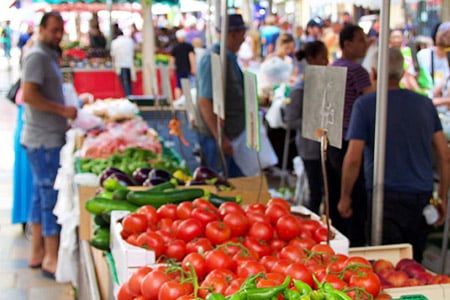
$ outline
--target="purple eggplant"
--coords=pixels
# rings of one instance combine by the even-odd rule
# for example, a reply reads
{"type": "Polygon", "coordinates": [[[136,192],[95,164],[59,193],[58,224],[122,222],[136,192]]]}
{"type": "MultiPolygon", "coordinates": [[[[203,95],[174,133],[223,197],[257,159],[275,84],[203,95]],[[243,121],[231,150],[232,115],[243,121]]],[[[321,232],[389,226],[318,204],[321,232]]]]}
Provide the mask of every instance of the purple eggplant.
{"type": "Polygon", "coordinates": [[[108,167],[101,172],[99,178],[99,185],[102,186],[103,186],[103,182],[110,176],[113,174],[122,174],[128,176],[125,172],[117,168],[113,167],[108,167]]]}
{"type": "Polygon", "coordinates": [[[170,180],[170,179],[165,178],[155,176],[157,177],[150,177],[146,179],[142,185],[144,186],[148,186],[150,187],[158,185],[162,183],[164,183],[170,180]]]}
{"type": "Polygon", "coordinates": [[[171,179],[173,177],[172,174],[162,169],[159,169],[155,168],[151,170],[148,177],[151,178],[155,178],[160,177],[158,178],[163,178],[167,179],[166,181],[171,179]]]}
{"type": "Polygon", "coordinates": [[[204,166],[200,166],[195,169],[193,173],[193,180],[196,181],[202,181],[214,179],[219,177],[219,175],[213,170],[209,168],[204,166]]]}
{"type": "Polygon", "coordinates": [[[133,173],[133,178],[137,184],[138,185],[143,185],[143,184],[149,177],[149,175],[152,170],[152,168],[150,167],[143,167],[136,169],[133,173]]]}
{"type": "Polygon", "coordinates": [[[116,181],[121,185],[126,187],[127,186],[135,186],[137,185],[134,179],[130,176],[124,173],[113,173],[106,179],[112,179],[116,181]]]}

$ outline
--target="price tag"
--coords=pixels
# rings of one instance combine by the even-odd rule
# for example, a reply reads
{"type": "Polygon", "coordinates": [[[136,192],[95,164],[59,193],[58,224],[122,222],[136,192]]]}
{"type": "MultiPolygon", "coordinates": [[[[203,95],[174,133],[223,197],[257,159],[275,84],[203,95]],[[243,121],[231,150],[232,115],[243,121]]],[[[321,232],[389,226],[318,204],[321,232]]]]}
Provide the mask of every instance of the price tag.
{"type": "Polygon", "coordinates": [[[220,119],[225,120],[224,96],[223,83],[225,79],[222,76],[222,65],[221,60],[219,55],[215,53],[211,53],[211,67],[213,90],[213,110],[216,115],[220,117],[220,119]]]}
{"type": "Polygon", "coordinates": [[[194,105],[192,97],[190,82],[191,81],[187,78],[182,78],[181,81],[181,85],[184,97],[185,97],[185,103],[189,121],[192,123],[192,122],[196,123],[196,117],[194,105]]]}
{"type": "Polygon", "coordinates": [[[318,140],[316,133],[317,130],[326,130],[327,132],[329,143],[337,148],[341,148],[342,143],[343,114],[345,98],[346,80],[347,68],[343,67],[336,67],[308,65],[305,71],[305,78],[302,129],[302,136],[312,140],[318,140]]]}
{"type": "Polygon", "coordinates": [[[169,71],[169,67],[164,65],[162,65],[160,70],[161,72],[161,81],[163,94],[166,98],[168,104],[172,104],[173,102],[173,98],[171,86],[170,82],[169,71]]]}
{"type": "Polygon", "coordinates": [[[259,104],[257,95],[256,76],[254,73],[248,72],[246,71],[243,73],[244,77],[244,87],[246,119],[246,139],[247,147],[256,151],[259,152],[261,147],[260,142],[260,132],[259,109],[259,104]]]}

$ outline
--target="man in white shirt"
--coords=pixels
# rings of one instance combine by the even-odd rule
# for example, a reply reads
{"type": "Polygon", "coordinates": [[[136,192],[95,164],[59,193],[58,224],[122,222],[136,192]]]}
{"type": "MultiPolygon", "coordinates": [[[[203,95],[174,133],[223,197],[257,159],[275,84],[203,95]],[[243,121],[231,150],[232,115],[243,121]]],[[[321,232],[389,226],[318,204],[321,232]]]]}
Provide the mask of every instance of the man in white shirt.
{"type": "Polygon", "coordinates": [[[111,42],[111,49],[110,51],[116,73],[117,73],[122,84],[125,96],[132,95],[132,86],[131,82],[136,80],[135,76],[134,63],[134,53],[135,45],[133,39],[130,37],[124,36],[122,32],[111,42]]]}

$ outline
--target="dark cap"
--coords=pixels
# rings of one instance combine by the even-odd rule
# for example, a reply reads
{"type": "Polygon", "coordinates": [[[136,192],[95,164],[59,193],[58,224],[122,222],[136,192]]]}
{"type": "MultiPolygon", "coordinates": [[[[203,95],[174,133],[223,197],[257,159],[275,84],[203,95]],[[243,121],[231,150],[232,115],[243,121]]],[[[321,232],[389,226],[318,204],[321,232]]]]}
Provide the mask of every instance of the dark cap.
{"type": "Polygon", "coordinates": [[[323,21],[320,17],[316,17],[314,18],[309,21],[308,20],[307,27],[314,27],[314,26],[322,28],[325,25],[323,21]]]}
{"type": "MultiPolygon", "coordinates": [[[[228,15],[228,29],[229,33],[231,31],[248,30],[248,26],[246,26],[243,20],[242,15],[238,14],[232,14],[228,15]]],[[[221,32],[221,26],[220,25],[215,27],[218,32],[221,32]]],[[[221,16],[220,23],[221,25],[222,19],[222,18],[221,16]]]]}

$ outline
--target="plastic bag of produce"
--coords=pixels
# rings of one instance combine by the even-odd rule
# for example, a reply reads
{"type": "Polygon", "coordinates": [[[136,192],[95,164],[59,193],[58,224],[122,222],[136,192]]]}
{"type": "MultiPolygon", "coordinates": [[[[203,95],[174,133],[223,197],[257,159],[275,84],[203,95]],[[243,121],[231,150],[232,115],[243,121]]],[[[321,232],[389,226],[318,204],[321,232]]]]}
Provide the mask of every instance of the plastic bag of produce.
{"type": "Polygon", "coordinates": [[[297,177],[294,200],[296,205],[303,205],[307,204],[310,200],[309,191],[309,186],[305,170],[305,167],[302,159],[298,156],[296,156],[293,160],[294,167],[294,171],[297,177]]]}

